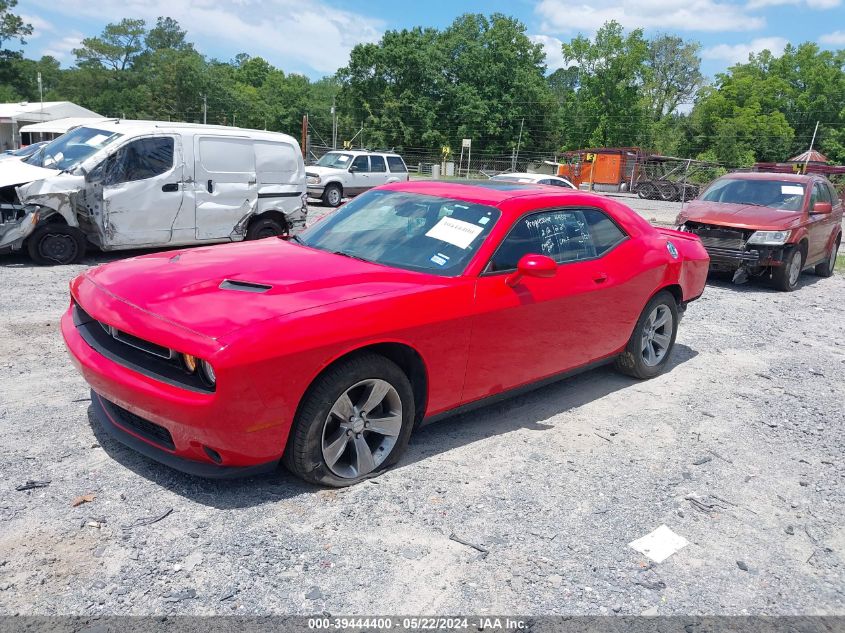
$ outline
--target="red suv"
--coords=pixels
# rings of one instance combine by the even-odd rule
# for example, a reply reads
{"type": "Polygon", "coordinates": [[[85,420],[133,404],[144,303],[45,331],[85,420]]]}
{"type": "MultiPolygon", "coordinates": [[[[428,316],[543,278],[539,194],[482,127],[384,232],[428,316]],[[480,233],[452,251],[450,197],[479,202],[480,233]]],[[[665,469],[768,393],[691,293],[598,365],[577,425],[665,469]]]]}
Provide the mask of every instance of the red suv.
{"type": "Polygon", "coordinates": [[[728,174],[716,180],[678,215],[679,230],[694,233],[700,237],[711,258],[710,271],[734,272],[734,282],[741,283],[752,277],[770,277],[775,287],[786,292],[796,289],[801,271],[813,265],[816,274],[825,277],[832,275],[842,235],[843,204],[831,183],[823,176],[753,172],[728,174]]]}

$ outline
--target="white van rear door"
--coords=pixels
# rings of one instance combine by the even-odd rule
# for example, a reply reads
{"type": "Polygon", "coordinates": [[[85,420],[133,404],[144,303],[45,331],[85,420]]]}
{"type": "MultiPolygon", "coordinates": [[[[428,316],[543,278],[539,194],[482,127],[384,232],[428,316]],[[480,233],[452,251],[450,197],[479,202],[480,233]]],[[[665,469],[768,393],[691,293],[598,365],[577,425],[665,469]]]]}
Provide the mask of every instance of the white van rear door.
{"type": "Polygon", "coordinates": [[[254,141],[248,138],[212,136],[195,136],[196,226],[196,238],[202,240],[228,238],[239,221],[254,210],[257,200],[257,184],[254,141]]]}
{"type": "Polygon", "coordinates": [[[102,189],[105,233],[104,246],[145,245],[164,245],[171,241],[173,226],[183,201],[183,171],[184,167],[180,139],[170,135],[151,135],[134,139],[120,147],[103,162],[102,189]]]}

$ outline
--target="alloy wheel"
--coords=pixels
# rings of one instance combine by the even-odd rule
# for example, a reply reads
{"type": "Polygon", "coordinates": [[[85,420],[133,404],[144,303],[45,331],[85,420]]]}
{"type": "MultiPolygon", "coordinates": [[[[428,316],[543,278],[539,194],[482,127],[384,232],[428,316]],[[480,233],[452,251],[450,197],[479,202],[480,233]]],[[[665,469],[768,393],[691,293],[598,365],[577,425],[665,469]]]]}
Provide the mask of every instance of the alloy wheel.
{"type": "Polygon", "coordinates": [[[797,285],[801,270],[802,257],[800,251],[795,251],[795,252],[789,262],[789,269],[788,273],[789,285],[793,286],[797,285]]]}
{"type": "Polygon", "coordinates": [[[402,401],[397,391],[389,382],[379,379],[367,379],[347,388],[334,403],[324,423],[322,434],[322,455],[328,468],[337,476],[348,479],[355,479],[369,474],[384,462],[396,444],[402,429],[403,418],[402,401]]]}
{"type": "Polygon", "coordinates": [[[643,362],[648,366],[656,366],[664,359],[671,345],[673,329],[673,315],[668,306],[662,304],[655,307],[649,315],[643,326],[641,347],[643,362]]]}

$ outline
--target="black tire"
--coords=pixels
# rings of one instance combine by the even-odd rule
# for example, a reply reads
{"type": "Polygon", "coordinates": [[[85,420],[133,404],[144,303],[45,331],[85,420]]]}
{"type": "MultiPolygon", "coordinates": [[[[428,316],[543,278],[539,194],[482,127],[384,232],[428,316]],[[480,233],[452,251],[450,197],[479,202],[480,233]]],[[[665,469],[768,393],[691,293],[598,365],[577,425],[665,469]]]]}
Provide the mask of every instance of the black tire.
{"type": "Polygon", "coordinates": [[[791,292],[798,287],[801,273],[804,267],[804,260],[805,256],[803,250],[799,246],[794,246],[787,251],[784,258],[783,265],[773,269],[772,276],[772,284],[776,289],[787,292],[791,292]],[[799,273],[795,276],[794,272],[796,265],[799,273]],[[799,261],[796,263],[796,257],[799,261]]]}
{"type": "Polygon", "coordinates": [[[254,240],[283,235],[287,234],[286,226],[274,218],[262,218],[258,217],[249,224],[246,236],[246,240],[254,240]]]}
{"type": "Polygon", "coordinates": [[[342,203],[343,193],[342,187],[337,183],[331,183],[325,187],[322,197],[323,202],[328,205],[334,207],[338,207],[342,203]]]}
{"type": "MultiPolygon", "coordinates": [[[[384,357],[373,353],[362,353],[340,361],[319,377],[309,389],[299,407],[292,426],[283,459],[285,466],[294,474],[310,483],[335,487],[345,487],[377,475],[395,463],[406,449],[414,425],[415,411],[413,391],[407,376],[396,364],[384,357]],[[395,391],[401,402],[401,428],[396,436],[395,443],[375,469],[360,476],[347,477],[339,476],[328,464],[323,454],[324,430],[337,419],[329,417],[332,409],[342,396],[360,382],[374,379],[387,382],[395,391]]],[[[350,451],[355,448],[354,443],[345,449],[350,451]]]]}
{"type": "Polygon", "coordinates": [[[815,275],[822,277],[829,277],[833,275],[835,268],[837,254],[841,241],[841,235],[836,238],[831,251],[827,256],[826,261],[815,266],[815,275]]]}
{"type": "MultiPolygon", "coordinates": [[[[669,291],[661,291],[648,302],[636,324],[625,350],[615,361],[616,370],[639,379],[648,379],[656,376],[663,372],[673,350],[677,333],[679,318],[678,307],[674,296],[669,291]],[[661,336],[668,335],[669,341],[664,354],[653,364],[649,364],[644,355],[644,338],[651,331],[650,316],[662,306],[671,316],[672,321],[669,333],[663,328],[659,328],[661,336]]],[[[652,345],[652,341],[648,341],[648,345],[652,345]]]]}
{"type": "Polygon", "coordinates": [[[86,241],[83,233],[77,228],[57,223],[50,223],[38,227],[27,240],[27,248],[30,258],[39,265],[63,265],[79,263],[83,258],[86,252],[86,241]]]}

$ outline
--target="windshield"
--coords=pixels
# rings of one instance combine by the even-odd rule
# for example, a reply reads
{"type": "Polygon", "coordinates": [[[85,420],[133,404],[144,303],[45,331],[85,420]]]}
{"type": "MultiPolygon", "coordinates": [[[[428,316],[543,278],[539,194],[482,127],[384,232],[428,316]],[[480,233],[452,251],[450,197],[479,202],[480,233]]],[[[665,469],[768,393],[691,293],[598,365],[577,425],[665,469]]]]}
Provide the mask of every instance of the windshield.
{"type": "Polygon", "coordinates": [[[26,157],[31,155],[39,150],[45,143],[36,143],[19,149],[12,152],[11,151],[11,155],[19,157],[26,157]]]}
{"type": "Polygon", "coordinates": [[[85,127],[79,127],[61,136],[44,146],[24,161],[30,164],[41,167],[63,171],[70,169],[96,152],[122,136],[121,134],[108,131],[85,127]]]}
{"type": "Polygon", "coordinates": [[[461,274],[499,218],[500,212],[493,207],[433,196],[396,191],[371,190],[349,202],[332,215],[299,235],[299,242],[310,247],[393,267],[445,276],[455,276],[461,274]]]}
{"type": "Polygon", "coordinates": [[[707,189],[700,199],[705,201],[753,205],[768,207],[790,211],[799,211],[802,207],[805,191],[804,184],[794,182],[771,180],[757,180],[724,178],[718,180],[707,189]]]}
{"type": "Polygon", "coordinates": [[[319,159],[316,164],[317,166],[335,168],[345,169],[351,164],[352,156],[351,154],[333,152],[329,152],[319,159]]]}

